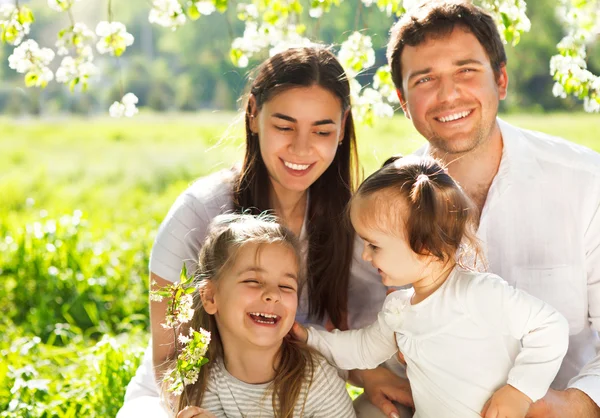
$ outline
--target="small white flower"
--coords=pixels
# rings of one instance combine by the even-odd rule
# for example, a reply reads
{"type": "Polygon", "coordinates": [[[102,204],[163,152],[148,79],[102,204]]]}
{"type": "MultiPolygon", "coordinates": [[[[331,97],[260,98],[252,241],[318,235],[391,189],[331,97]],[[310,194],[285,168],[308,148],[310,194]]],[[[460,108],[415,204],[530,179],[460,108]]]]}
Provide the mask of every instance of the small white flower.
{"type": "Polygon", "coordinates": [[[210,15],[216,11],[216,8],[213,1],[207,0],[200,0],[202,1],[197,1],[196,0],[195,5],[198,11],[203,15],[210,15]]]}
{"type": "Polygon", "coordinates": [[[138,98],[132,93],[128,93],[123,96],[120,102],[116,101],[110,106],[109,111],[110,116],[116,118],[127,117],[131,117],[138,113],[138,110],[136,106],[138,102],[138,98]]]}
{"type": "Polygon", "coordinates": [[[29,34],[30,30],[30,22],[23,23],[20,21],[19,10],[14,4],[8,3],[0,4],[0,32],[8,44],[16,46],[20,44],[25,35],[29,34]]]}
{"type": "Polygon", "coordinates": [[[309,13],[310,17],[314,18],[318,18],[322,17],[323,13],[324,12],[323,7],[319,6],[320,7],[311,8],[309,11],[309,13]]]}
{"type": "Polygon", "coordinates": [[[178,0],[154,0],[152,3],[152,7],[150,11],[148,19],[150,23],[154,23],[174,30],[186,23],[186,16],[181,5],[178,0]]]}
{"type": "Polygon", "coordinates": [[[40,48],[36,41],[29,39],[17,47],[9,57],[9,67],[16,70],[17,72],[26,74],[26,81],[29,86],[44,86],[53,79],[54,75],[51,70],[47,67],[54,58],[54,51],[48,48],[40,48]]]}
{"type": "Polygon", "coordinates": [[[359,32],[354,32],[347,40],[342,43],[338,56],[341,63],[349,77],[355,77],[360,71],[372,67],[375,63],[375,53],[372,46],[372,42],[370,37],[364,35],[359,32]]]}
{"type": "Polygon", "coordinates": [[[75,2],[80,0],[48,0],[48,6],[52,9],[59,12],[65,11],[71,8],[75,2]]]}
{"type": "Polygon", "coordinates": [[[567,96],[566,92],[565,92],[564,88],[561,83],[556,82],[553,87],[552,90],[553,95],[556,97],[566,98],[567,96]]]}
{"type": "MultiPolygon", "coordinates": [[[[150,292],[150,296],[149,297],[151,301],[160,302],[162,302],[164,298],[162,295],[159,295],[153,292],[150,292]]],[[[112,114],[111,115],[112,117],[112,114]]]]}
{"type": "Polygon", "coordinates": [[[584,110],[587,112],[591,113],[600,112],[600,99],[596,98],[584,97],[584,110]]]}
{"type": "Polygon", "coordinates": [[[97,49],[100,54],[104,54],[108,53],[115,56],[120,56],[125,51],[127,47],[134,43],[134,36],[127,32],[124,24],[119,22],[114,22],[100,21],[96,28],[96,33],[100,38],[100,39],[96,46],[97,49]]]}

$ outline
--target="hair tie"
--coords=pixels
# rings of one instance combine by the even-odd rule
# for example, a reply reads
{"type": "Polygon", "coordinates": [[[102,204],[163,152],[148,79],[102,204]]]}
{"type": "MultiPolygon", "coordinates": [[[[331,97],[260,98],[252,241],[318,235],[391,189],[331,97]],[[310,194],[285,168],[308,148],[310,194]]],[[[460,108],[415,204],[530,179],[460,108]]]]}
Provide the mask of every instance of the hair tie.
{"type": "Polygon", "coordinates": [[[426,182],[430,180],[428,176],[425,174],[420,174],[417,178],[415,184],[415,186],[417,186],[424,182],[426,182]]]}

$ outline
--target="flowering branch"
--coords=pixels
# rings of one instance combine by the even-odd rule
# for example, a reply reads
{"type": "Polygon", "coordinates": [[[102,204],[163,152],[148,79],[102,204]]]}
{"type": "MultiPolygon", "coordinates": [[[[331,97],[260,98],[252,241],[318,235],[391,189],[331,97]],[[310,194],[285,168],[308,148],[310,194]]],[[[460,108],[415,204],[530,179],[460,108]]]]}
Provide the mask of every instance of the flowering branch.
{"type": "Polygon", "coordinates": [[[176,366],[166,375],[164,379],[168,386],[168,391],[176,395],[182,394],[186,385],[193,384],[198,380],[200,368],[209,361],[205,356],[210,342],[210,333],[203,329],[197,331],[190,327],[187,335],[179,333],[180,326],[191,321],[194,313],[192,294],[197,290],[193,283],[193,277],[188,277],[185,264],[181,273],[179,282],[150,292],[150,300],[159,302],[168,297],[168,304],[166,312],[165,323],[161,324],[164,328],[173,330],[175,350],[177,357],[176,366]]]}

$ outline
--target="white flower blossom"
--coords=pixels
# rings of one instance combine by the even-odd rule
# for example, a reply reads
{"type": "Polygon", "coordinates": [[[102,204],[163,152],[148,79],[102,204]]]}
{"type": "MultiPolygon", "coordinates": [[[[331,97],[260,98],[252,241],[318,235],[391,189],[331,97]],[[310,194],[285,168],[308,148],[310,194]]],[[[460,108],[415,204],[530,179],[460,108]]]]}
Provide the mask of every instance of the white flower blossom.
{"type": "Polygon", "coordinates": [[[199,13],[203,15],[210,15],[216,11],[216,8],[214,2],[210,0],[200,0],[202,1],[198,1],[194,2],[195,5],[199,13]]]}
{"type": "Polygon", "coordinates": [[[594,98],[592,97],[584,97],[584,110],[589,113],[600,112],[600,95],[594,98]]]}
{"type": "Polygon", "coordinates": [[[52,71],[47,67],[54,58],[55,52],[48,48],[40,48],[36,41],[29,39],[14,49],[13,54],[8,57],[9,67],[20,73],[26,74],[26,82],[27,86],[39,86],[44,87],[48,82],[52,80],[54,76],[52,71]]]}
{"type": "Polygon", "coordinates": [[[186,16],[181,5],[178,0],[153,0],[151,9],[148,18],[149,22],[174,30],[186,23],[186,16]]]}
{"type": "Polygon", "coordinates": [[[309,9],[309,13],[310,17],[318,19],[317,18],[323,17],[322,16],[324,11],[322,6],[318,6],[318,7],[311,8],[309,9]]]}
{"type": "Polygon", "coordinates": [[[372,46],[371,38],[358,32],[354,32],[346,41],[342,43],[338,56],[341,63],[349,77],[353,77],[363,70],[372,67],[375,63],[375,53],[372,46]]]}
{"type": "Polygon", "coordinates": [[[126,31],[126,27],[123,23],[117,22],[100,21],[96,28],[96,33],[100,38],[100,39],[96,46],[99,53],[102,54],[110,53],[111,55],[120,56],[128,46],[132,45],[135,37],[126,31]]]}
{"type": "Polygon", "coordinates": [[[80,52],[92,59],[93,57],[90,47],[89,49],[87,43],[92,42],[97,38],[93,31],[88,28],[84,23],[75,23],[75,25],[67,29],[65,29],[59,32],[59,37],[55,45],[57,48],[57,54],[62,56],[69,54],[69,48],[75,48],[81,56],[80,52]]]}
{"type": "Polygon", "coordinates": [[[75,2],[77,2],[80,0],[48,0],[48,6],[52,9],[59,12],[65,11],[71,8],[75,2]]]}
{"type": "MultiPolygon", "coordinates": [[[[110,116],[116,118],[120,118],[124,116],[131,117],[138,113],[138,110],[136,106],[138,102],[138,98],[132,93],[128,93],[123,96],[122,101],[116,101],[110,106],[109,111],[110,116]]],[[[183,296],[189,296],[188,294],[183,296]]],[[[191,308],[191,301],[190,306],[191,308]]],[[[193,315],[193,309],[192,312],[193,315]]]]}
{"type": "Polygon", "coordinates": [[[2,38],[9,44],[17,46],[21,43],[25,35],[28,35],[30,31],[30,22],[21,22],[19,15],[19,9],[14,4],[8,3],[0,4],[0,33],[2,34],[2,38]]]}

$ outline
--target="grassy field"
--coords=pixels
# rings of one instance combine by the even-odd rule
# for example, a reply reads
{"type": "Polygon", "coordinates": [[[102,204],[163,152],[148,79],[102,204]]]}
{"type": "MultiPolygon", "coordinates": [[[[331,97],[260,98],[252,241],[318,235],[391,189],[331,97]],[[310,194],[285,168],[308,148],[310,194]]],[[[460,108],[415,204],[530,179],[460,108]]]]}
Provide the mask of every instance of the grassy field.
{"type": "MultiPolygon", "coordinates": [[[[177,195],[195,178],[229,166],[241,158],[242,126],[236,115],[229,113],[207,113],[196,115],[142,115],[131,120],[90,119],[18,120],[0,118],[0,352],[0,417],[113,417],[121,403],[125,385],[139,363],[141,348],[147,343],[147,262],[152,241],[158,225],[177,195]]],[[[409,122],[400,115],[393,119],[378,121],[375,128],[361,127],[358,132],[360,154],[365,174],[370,173],[391,154],[412,152],[424,143],[409,122]]],[[[552,115],[509,115],[505,119],[520,126],[560,136],[600,151],[600,116],[581,114],[556,114],[552,115]]]]}

